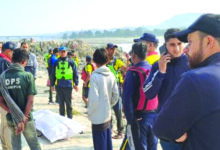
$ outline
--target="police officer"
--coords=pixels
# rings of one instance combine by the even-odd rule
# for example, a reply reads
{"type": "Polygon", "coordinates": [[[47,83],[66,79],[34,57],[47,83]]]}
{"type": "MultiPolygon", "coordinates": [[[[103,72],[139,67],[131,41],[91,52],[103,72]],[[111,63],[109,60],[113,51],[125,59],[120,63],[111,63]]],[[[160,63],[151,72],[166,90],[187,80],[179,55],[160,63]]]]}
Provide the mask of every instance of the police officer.
{"type": "MultiPolygon", "coordinates": [[[[60,53],[60,57],[56,62],[52,69],[51,78],[51,86],[53,87],[55,84],[57,88],[56,90],[58,95],[59,103],[59,111],[60,115],[65,116],[65,104],[66,106],[67,112],[67,116],[68,118],[72,118],[72,106],[71,99],[72,91],[73,87],[77,92],[78,90],[78,75],[76,67],[73,61],[67,58],[67,48],[64,46],[63,46],[59,48],[60,53]]],[[[54,89],[54,88],[51,89],[55,90],[54,89]]]]}

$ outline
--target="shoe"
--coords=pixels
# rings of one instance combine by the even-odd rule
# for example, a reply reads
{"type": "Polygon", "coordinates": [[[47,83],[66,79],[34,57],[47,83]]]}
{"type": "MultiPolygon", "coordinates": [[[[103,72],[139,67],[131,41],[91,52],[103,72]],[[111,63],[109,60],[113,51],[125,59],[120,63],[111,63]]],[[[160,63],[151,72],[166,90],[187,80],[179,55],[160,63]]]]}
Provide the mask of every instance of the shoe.
{"type": "Polygon", "coordinates": [[[54,104],[54,102],[48,102],[49,105],[54,104]]]}
{"type": "Polygon", "coordinates": [[[111,138],[113,139],[122,139],[123,137],[121,133],[117,134],[116,135],[111,138]]]}

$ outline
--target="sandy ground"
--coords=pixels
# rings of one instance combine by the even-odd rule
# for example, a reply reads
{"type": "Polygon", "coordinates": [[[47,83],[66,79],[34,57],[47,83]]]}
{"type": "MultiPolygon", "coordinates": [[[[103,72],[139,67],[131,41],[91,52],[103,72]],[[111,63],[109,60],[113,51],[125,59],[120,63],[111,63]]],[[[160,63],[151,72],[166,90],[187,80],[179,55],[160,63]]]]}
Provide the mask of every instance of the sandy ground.
{"type": "MultiPolygon", "coordinates": [[[[84,107],[84,104],[81,98],[81,95],[82,83],[80,79],[79,90],[77,93],[73,90],[73,97],[72,101],[73,109],[78,112],[77,114],[73,116],[74,119],[79,122],[87,126],[83,134],[80,134],[73,137],[69,139],[63,140],[58,141],[54,143],[50,143],[46,138],[42,137],[38,138],[40,142],[42,150],[93,150],[93,145],[91,131],[91,124],[87,117],[86,110],[84,107]]],[[[48,94],[49,96],[48,89],[49,89],[46,85],[47,78],[47,74],[45,70],[42,70],[38,72],[38,77],[36,81],[36,84],[38,93],[35,97],[34,107],[34,111],[36,111],[42,109],[48,109],[54,112],[58,113],[59,111],[59,106],[55,104],[49,105],[48,102],[48,94]]],[[[113,140],[113,149],[115,150],[119,150],[120,146],[122,142],[122,139],[113,140]]],[[[26,142],[22,136],[22,145],[23,149],[21,150],[28,150],[29,148],[26,142]]],[[[158,150],[161,150],[160,145],[158,145],[158,150]]],[[[55,94],[53,94],[54,98],[53,100],[55,100],[55,94]]],[[[117,128],[113,127],[114,131],[115,130],[117,128]]]]}

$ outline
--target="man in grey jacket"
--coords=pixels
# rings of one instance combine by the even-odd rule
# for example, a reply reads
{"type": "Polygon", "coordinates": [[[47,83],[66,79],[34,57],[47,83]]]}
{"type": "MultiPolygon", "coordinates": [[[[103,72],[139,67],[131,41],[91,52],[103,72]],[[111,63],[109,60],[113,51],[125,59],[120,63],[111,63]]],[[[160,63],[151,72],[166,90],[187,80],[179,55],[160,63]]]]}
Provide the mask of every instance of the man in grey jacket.
{"type": "Polygon", "coordinates": [[[111,107],[115,105],[117,103],[119,94],[117,85],[116,80],[113,74],[108,67],[105,66],[106,62],[107,64],[108,58],[105,49],[98,49],[94,52],[93,56],[93,60],[95,63],[97,67],[97,69],[92,73],[90,81],[91,85],[88,98],[88,117],[92,124],[92,132],[94,148],[96,150],[108,150],[112,149],[112,144],[111,129],[110,125],[111,121],[111,107]]]}
{"type": "Polygon", "coordinates": [[[22,42],[21,44],[21,48],[22,48],[29,52],[29,59],[25,67],[25,71],[30,72],[33,76],[36,81],[37,71],[38,64],[37,62],[36,55],[34,53],[30,52],[29,51],[29,46],[27,42],[22,42]]]}

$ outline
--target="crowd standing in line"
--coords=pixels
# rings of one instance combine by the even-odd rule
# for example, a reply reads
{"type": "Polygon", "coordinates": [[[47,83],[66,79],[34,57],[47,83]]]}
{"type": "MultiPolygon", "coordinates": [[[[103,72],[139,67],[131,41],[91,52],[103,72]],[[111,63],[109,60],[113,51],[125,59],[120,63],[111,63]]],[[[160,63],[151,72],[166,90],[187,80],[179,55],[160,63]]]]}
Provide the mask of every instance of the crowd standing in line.
{"type": "MultiPolygon", "coordinates": [[[[220,95],[218,91],[220,83],[220,61],[220,15],[214,14],[204,14],[197,19],[193,24],[183,31],[175,28],[168,29],[164,34],[164,44],[159,48],[161,55],[157,52],[159,40],[151,33],[145,33],[139,38],[134,40],[130,53],[126,57],[126,63],[115,56],[115,52],[118,46],[109,42],[105,48],[96,49],[92,57],[88,55],[85,59],[86,63],[82,70],[81,77],[83,81],[82,99],[88,111],[88,119],[91,121],[93,144],[95,150],[112,150],[112,139],[124,139],[119,150],[156,150],[159,138],[162,150],[219,150],[220,146],[220,131],[219,129],[220,123],[219,119],[220,115],[220,95]],[[116,118],[117,130],[115,135],[112,131],[113,127],[112,114],[113,110],[116,118]],[[126,127],[123,123],[123,113],[127,122],[126,127]],[[183,42],[188,44],[184,47],[183,42]]],[[[33,100],[36,94],[35,81],[37,77],[37,72],[38,64],[35,54],[29,51],[29,44],[25,41],[20,44],[20,49],[16,49],[16,45],[12,42],[0,43],[0,72],[1,78],[0,87],[1,141],[3,149],[21,149],[21,139],[20,134],[23,133],[28,144],[31,149],[37,150],[41,149],[37,137],[32,114],[33,100]],[[19,110],[20,115],[13,115],[19,110]],[[18,97],[24,97],[19,100],[18,97]]],[[[44,55],[45,64],[48,72],[49,100],[48,104],[54,103],[53,98],[53,91],[56,90],[56,98],[55,102],[59,104],[59,111],[60,115],[64,116],[67,111],[67,117],[72,119],[73,115],[71,98],[73,89],[78,92],[79,77],[78,73],[79,65],[79,59],[76,55],[74,50],[68,51],[66,46],[60,46],[59,48],[49,49],[48,53],[44,55]]]]}

